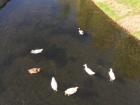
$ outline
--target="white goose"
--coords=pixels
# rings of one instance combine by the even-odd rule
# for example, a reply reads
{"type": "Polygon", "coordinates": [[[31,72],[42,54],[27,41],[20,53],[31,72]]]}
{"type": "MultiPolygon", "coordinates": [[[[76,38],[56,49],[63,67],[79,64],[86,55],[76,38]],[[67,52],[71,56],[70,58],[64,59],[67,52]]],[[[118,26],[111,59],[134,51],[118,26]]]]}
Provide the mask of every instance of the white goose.
{"type": "Polygon", "coordinates": [[[95,73],[95,72],[91,70],[91,69],[87,67],[87,64],[82,65],[84,66],[84,70],[85,70],[87,74],[92,75],[96,74],[95,73]]]}
{"type": "Polygon", "coordinates": [[[77,85],[76,87],[72,87],[65,90],[64,94],[66,95],[64,96],[69,96],[77,92],[77,91],[79,87],[77,85]]]}
{"type": "Polygon", "coordinates": [[[57,87],[57,82],[55,78],[56,77],[52,77],[51,83],[51,87],[55,92],[59,91],[57,89],[58,85],[57,87]]]}
{"type": "Polygon", "coordinates": [[[78,27],[78,31],[80,35],[84,35],[84,31],[79,28],[78,27]]]}
{"type": "Polygon", "coordinates": [[[108,72],[110,79],[110,81],[114,81],[116,78],[112,68],[111,67],[109,72],[108,72]]]}
{"type": "Polygon", "coordinates": [[[42,49],[34,49],[36,50],[31,50],[31,52],[29,53],[34,54],[38,54],[42,52],[44,50],[42,49]]]}

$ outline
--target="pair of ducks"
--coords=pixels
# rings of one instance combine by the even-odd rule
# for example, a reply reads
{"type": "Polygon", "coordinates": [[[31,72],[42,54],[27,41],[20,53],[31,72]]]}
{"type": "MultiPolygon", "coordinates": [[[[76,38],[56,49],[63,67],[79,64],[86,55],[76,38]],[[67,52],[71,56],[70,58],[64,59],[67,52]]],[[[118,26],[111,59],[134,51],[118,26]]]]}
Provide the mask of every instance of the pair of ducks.
{"type": "MultiPolygon", "coordinates": [[[[38,54],[42,52],[44,50],[42,49],[33,49],[35,50],[31,50],[31,54],[38,54]]],[[[79,35],[84,35],[84,31],[79,28],[78,29],[79,35]]]]}
{"type": "MultiPolygon", "coordinates": [[[[69,88],[64,91],[64,95],[69,96],[76,93],[79,87],[77,86],[69,88]]],[[[55,78],[56,77],[52,77],[51,82],[51,87],[56,93],[58,90],[58,84],[55,78]]],[[[93,76],[91,75],[95,75],[95,72],[91,70],[91,69],[87,67],[87,64],[82,65],[84,66],[84,69],[87,74],[93,76]]],[[[111,67],[109,72],[108,72],[110,79],[110,81],[114,81],[115,79],[115,75],[111,67]]],[[[40,72],[40,68],[31,68],[33,69],[29,69],[28,72],[31,74],[36,74],[40,72]]]]}
{"type": "MultiPolygon", "coordinates": [[[[109,72],[108,72],[110,80],[110,81],[114,81],[116,78],[112,68],[110,68],[109,72]]],[[[85,70],[87,74],[91,75],[95,75],[95,72],[91,70],[91,69],[87,67],[87,64],[82,65],[86,68],[83,69],[85,70]]]]}
{"type": "MultiPolygon", "coordinates": [[[[38,54],[42,52],[44,50],[42,49],[34,49],[36,50],[31,50],[31,53],[34,54],[38,54]]],[[[79,35],[84,35],[84,31],[79,28],[78,29],[79,35]]]]}
{"type": "MultiPolygon", "coordinates": [[[[77,92],[77,91],[79,87],[77,85],[76,87],[72,87],[67,89],[64,91],[64,95],[69,96],[77,92]]],[[[57,86],[58,88],[57,82],[55,78],[56,77],[52,77],[51,83],[51,87],[56,93],[58,91],[57,86]]]]}

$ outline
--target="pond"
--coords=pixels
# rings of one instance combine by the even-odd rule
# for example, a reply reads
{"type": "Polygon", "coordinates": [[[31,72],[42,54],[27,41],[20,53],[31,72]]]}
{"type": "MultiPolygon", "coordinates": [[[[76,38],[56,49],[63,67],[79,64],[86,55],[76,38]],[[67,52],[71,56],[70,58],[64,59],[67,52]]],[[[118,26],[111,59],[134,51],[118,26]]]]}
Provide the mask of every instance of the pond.
{"type": "Polygon", "coordinates": [[[140,42],[114,22],[107,16],[90,0],[10,0],[4,7],[0,9],[0,105],[140,105],[139,95],[140,97],[140,42]],[[79,88],[76,94],[69,96],[65,96],[64,92],[68,87],[78,86],[79,88]],[[58,92],[55,92],[51,89],[50,82],[53,75],[58,83],[58,92]],[[41,67],[41,73],[34,75],[29,75],[27,70],[33,67],[41,67]],[[83,64],[87,64],[96,74],[93,76],[89,76],[84,70],[83,64]],[[108,74],[109,68],[112,68],[116,76],[116,80],[110,83],[108,74]],[[29,52],[33,49],[37,49],[42,47],[44,51],[40,54],[34,55],[29,52]],[[83,36],[79,35],[78,30],[79,26],[85,33],[83,36]]]}

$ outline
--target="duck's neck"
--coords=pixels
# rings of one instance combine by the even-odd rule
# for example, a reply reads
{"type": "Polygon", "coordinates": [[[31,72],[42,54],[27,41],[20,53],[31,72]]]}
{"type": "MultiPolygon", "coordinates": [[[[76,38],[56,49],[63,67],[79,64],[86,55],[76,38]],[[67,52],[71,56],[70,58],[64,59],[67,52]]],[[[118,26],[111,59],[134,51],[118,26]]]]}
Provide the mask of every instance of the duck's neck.
{"type": "Polygon", "coordinates": [[[111,67],[110,69],[111,73],[113,71],[111,67]]]}
{"type": "Polygon", "coordinates": [[[87,67],[87,65],[83,65],[85,66],[86,69],[87,67]]]}

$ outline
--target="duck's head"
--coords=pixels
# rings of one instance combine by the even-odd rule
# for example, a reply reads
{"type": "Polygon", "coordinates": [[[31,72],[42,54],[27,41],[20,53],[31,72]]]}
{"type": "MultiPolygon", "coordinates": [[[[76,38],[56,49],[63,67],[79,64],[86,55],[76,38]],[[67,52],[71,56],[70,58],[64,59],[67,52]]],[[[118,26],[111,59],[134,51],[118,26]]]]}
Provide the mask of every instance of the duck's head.
{"type": "Polygon", "coordinates": [[[113,71],[112,67],[111,69],[110,67],[110,71],[113,71]]]}
{"type": "Polygon", "coordinates": [[[87,67],[87,64],[82,65],[85,67],[87,67]]]}
{"type": "Polygon", "coordinates": [[[80,87],[76,86],[75,88],[78,89],[80,87]]]}
{"type": "Polygon", "coordinates": [[[40,72],[40,68],[36,68],[36,72],[40,72]]]}

